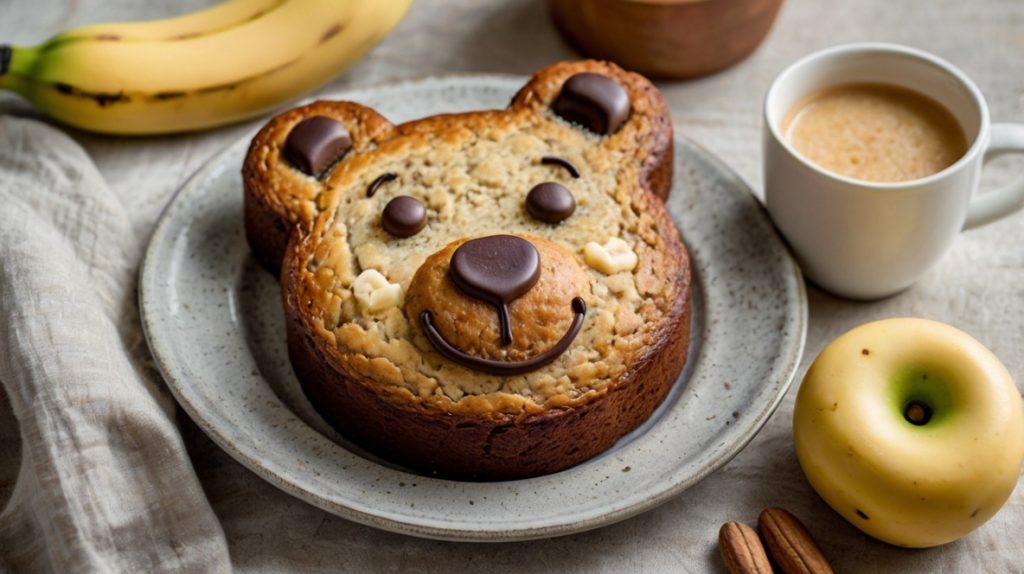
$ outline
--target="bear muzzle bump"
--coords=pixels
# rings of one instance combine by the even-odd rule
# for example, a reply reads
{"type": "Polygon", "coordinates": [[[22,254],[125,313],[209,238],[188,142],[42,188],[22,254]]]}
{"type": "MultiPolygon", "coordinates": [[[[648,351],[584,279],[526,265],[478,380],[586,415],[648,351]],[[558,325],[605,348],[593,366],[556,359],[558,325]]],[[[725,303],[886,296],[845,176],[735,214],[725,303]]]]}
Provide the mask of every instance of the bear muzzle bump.
{"type": "Polygon", "coordinates": [[[589,278],[574,255],[556,243],[537,237],[498,235],[452,242],[427,258],[415,274],[406,294],[405,309],[408,318],[420,326],[423,337],[416,340],[418,345],[429,348],[450,360],[475,370],[507,375],[531,371],[555,360],[569,347],[582,326],[586,311],[585,295],[590,291],[589,278]]]}

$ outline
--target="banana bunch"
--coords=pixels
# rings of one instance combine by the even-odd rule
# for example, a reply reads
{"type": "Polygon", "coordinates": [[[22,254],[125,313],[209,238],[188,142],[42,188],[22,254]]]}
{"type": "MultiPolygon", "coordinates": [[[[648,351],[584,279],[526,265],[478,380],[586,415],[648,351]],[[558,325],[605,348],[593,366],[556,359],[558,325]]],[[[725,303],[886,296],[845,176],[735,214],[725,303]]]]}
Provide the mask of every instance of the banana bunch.
{"type": "Polygon", "coordinates": [[[36,47],[0,46],[0,88],[17,92],[50,116],[78,128],[109,134],[155,134],[188,131],[231,123],[264,113],[329,81],[363,55],[399,22],[412,0],[231,0],[188,15],[157,21],[89,25],[65,32],[36,47]]]}

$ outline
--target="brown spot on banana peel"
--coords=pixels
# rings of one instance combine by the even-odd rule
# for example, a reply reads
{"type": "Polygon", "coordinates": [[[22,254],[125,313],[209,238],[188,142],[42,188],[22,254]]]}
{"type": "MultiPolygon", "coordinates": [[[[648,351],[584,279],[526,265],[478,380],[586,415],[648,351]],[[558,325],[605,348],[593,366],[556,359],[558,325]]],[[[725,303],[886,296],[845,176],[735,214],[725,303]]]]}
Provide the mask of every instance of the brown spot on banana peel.
{"type": "MultiPolygon", "coordinates": [[[[192,91],[169,91],[152,94],[135,93],[131,94],[122,92],[113,93],[88,92],[65,83],[58,83],[52,84],[53,89],[64,96],[90,99],[95,101],[99,106],[104,107],[136,100],[161,102],[185,97],[191,94],[208,94],[223,91],[230,91],[236,89],[244,82],[219,85],[192,91]]],[[[266,73],[273,73],[291,63],[266,73]]]]}
{"type": "MultiPolygon", "coordinates": [[[[306,52],[298,57],[277,67],[252,77],[237,82],[206,87],[191,91],[166,91],[153,94],[120,92],[116,93],[89,92],[65,83],[55,83],[51,85],[56,91],[65,96],[92,99],[102,107],[138,100],[165,101],[179,98],[194,94],[209,94],[217,92],[234,90],[244,85],[248,82],[276,73],[293,65],[307,56],[310,52],[306,52]]],[[[11,54],[11,48],[6,45],[0,45],[0,75],[7,71],[11,54]]],[[[360,51],[379,40],[383,33],[369,35],[365,41],[354,47],[354,51],[360,51]]],[[[325,37],[321,42],[329,39],[344,30],[345,24],[339,23],[331,27],[327,32],[334,32],[329,36],[325,32],[325,37]]]]}
{"type": "MultiPolygon", "coordinates": [[[[239,85],[243,84],[247,81],[261,77],[257,76],[241,82],[212,86],[198,89],[190,93],[193,93],[202,95],[225,91],[231,91],[237,89],[239,85]]],[[[282,68],[279,68],[267,73],[269,75],[282,68]]]]}
{"type": "Polygon", "coordinates": [[[160,101],[164,101],[178,98],[183,97],[187,95],[187,93],[183,91],[173,91],[169,92],[164,92],[158,93],[153,95],[153,99],[160,101]]]}
{"type": "Polygon", "coordinates": [[[123,94],[99,94],[92,96],[102,108],[114,103],[120,103],[129,101],[129,98],[123,94]]]}
{"type": "Polygon", "coordinates": [[[100,107],[106,107],[113,104],[129,102],[131,98],[123,93],[91,93],[82,91],[68,84],[62,83],[56,83],[53,86],[56,91],[64,95],[72,97],[80,97],[94,100],[100,107]]]}
{"type": "Polygon", "coordinates": [[[320,39],[319,43],[325,43],[338,34],[344,29],[343,25],[340,23],[335,23],[329,28],[324,32],[320,39]]]}
{"type": "Polygon", "coordinates": [[[208,94],[223,91],[231,91],[246,83],[278,72],[298,62],[305,54],[299,57],[259,75],[237,82],[206,87],[190,91],[166,91],[153,94],[135,93],[130,94],[122,92],[116,94],[89,92],[65,83],[56,83],[52,85],[55,90],[63,95],[75,97],[81,97],[95,100],[98,104],[104,107],[112,104],[129,102],[134,99],[139,100],[165,101],[179,98],[194,94],[208,94]]]}

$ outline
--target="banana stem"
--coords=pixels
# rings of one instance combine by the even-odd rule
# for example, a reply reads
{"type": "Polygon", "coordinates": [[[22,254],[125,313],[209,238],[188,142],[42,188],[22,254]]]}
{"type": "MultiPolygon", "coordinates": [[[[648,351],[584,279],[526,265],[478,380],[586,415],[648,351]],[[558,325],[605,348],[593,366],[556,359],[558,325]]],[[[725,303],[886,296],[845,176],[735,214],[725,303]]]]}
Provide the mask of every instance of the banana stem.
{"type": "Polygon", "coordinates": [[[0,45],[0,90],[6,90],[17,91],[16,86],[20,83],[11,70],[11,65],[13,58],[13,48],[8,45],[0,45]]]}
{"type": "Polygon", "coordinates": [[[18,47],[0,43],[0,89],[9,90],[25,94],[28,88],[33,69],[37,62],[39,51],[36,47],[18,47]]]}
{"type": "Polygon", "coordinates": [[[12,48],[8,45],[0,45],[0,76],[5,75],[9,69],[12,57],[12,48]]]}

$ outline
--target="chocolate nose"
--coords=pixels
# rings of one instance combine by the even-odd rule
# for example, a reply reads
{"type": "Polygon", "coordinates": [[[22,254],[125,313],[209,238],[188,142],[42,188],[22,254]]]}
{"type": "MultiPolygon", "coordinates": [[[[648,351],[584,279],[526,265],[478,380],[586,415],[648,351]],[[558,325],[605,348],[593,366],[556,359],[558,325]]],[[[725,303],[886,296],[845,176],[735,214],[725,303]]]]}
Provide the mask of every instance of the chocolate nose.
{"type": "Polygon", "coordinates": [[[537,282],[540,276],[540,258],[537,250],[532,243],[519,237],[508,235],[495,235],[467,241],[457,248],[452,256],[449,268],[450,277],[455,285],[467,295],[495,306],[499,314],[502,344],[507,345],[513,341],[509,318],[508,304],[530,290],[537,282]]]}

